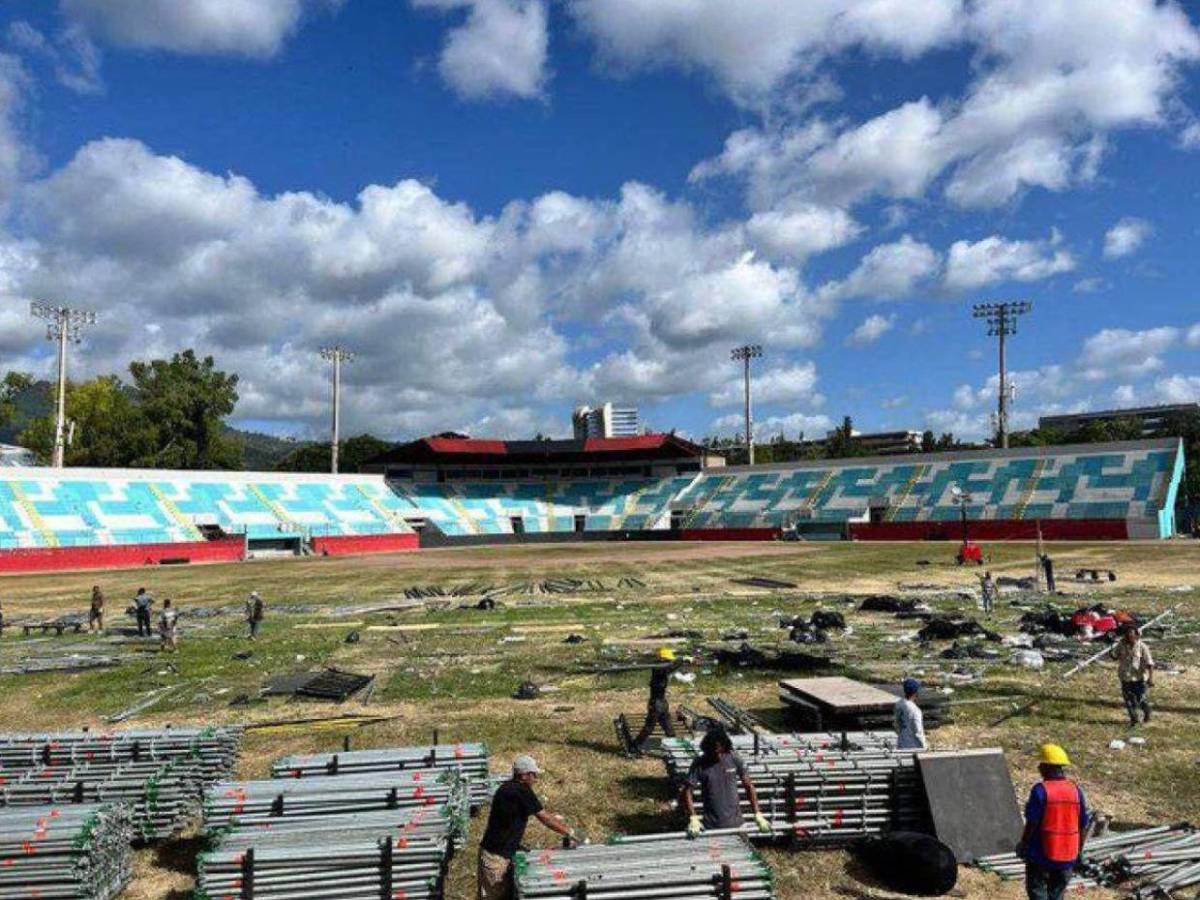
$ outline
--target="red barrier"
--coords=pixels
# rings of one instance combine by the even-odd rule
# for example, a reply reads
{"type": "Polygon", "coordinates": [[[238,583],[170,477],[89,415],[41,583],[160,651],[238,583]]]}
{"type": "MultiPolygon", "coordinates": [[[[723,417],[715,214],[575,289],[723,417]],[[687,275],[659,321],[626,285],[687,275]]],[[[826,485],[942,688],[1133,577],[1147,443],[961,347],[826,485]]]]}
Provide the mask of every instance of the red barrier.
{"type": "Polygon", "coordinates": [[[128,568],[158,564],[166,560],[192,563],[240,561],[244,558],[245,546],[242,538],[227,538],[211,541],[114,545],[100,545],[83,547],[27,548],[0,550],[0,573],[12,573],[58,571],[81,569],[128,568]]]}
{"type": "Polygon", "coordinates": [[[314,553],[323,556],[380,553],[415,550],[419,548],[418,536],[414,533],[337,536],[314,537],[311,542],[314,553]]]}
{"type": "MultiPolygon", "coordinates": [[[[869,541],[928,541],[935,540],[962,541],[962,524],[956,521],[940,521],[936,522],[850,523],[851,539],[869,541]]],[[[1128,540],[1127,522],[1122,519],[1044,519],[1040,521],[1042,538],[1046,540],[1128,540]]],[[[1039,520],[973,520],[968,522],[968,537],[974,541],[1037,540],[1039,520]]]]}
{"type": "Polygon", "coordinates": [[[683,540],[712,541],[770,541],[779,537],[781,531],[777,528],[717,528],[713,529],[683,529],[678,532],[679,538],[683,540]]]}

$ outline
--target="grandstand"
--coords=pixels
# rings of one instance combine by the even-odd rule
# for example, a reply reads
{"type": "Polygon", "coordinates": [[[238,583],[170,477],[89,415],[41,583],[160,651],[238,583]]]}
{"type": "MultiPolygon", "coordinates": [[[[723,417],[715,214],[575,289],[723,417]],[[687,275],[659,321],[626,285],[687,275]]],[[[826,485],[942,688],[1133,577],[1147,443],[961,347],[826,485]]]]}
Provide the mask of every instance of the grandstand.
{"type": "Polygon", "coordinates": [[[242,559],[263,552],[334,554],[415,549],[419,546],[523,540],[709,539],[765,540],[784,536],[859,540],[958,539],[962,537],[960,496],[965,496],[972,538],[987,540],[1028,538],[1069,539],[1167,538],[1175,532],[1174,510],[1183,470],[1183,446],[1178,439],[801,462],[750,467],[725,467],[702,448],[667,434],[628,439],[521,442],[428,438],[397,448],[372,462],[373,473],[348,475],[15,468],[0,469],[0,571],[242,559]]]}

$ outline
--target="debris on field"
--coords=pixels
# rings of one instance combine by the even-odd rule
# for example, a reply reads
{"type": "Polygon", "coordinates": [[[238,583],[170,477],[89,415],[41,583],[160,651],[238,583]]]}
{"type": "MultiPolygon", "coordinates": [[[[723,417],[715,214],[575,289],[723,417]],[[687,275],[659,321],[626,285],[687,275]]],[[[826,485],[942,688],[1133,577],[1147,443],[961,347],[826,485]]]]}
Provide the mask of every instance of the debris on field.
{"type": "Polygon", "coordinates": [[[1117,578],[1115,571],[1091,568],[1082,568],[1075,571],[1075,581],[1082,582],[1098,583],[1105,579],[1109,582],[1115,582],[1117,578]]]}
{"type": "Polygon", "coordinates": [[[542,689],[538,685],[531,681],[523,681],[512,695],[514,699],[525,700],[536,699],[542,695],[542,689]]]}
{"type": "Polygon", "coordinates": [[[1109,745],[1109,749],[1119,751],[1125,749],[1126,745],[1126,742],[1120,739],[1113,739],[1109,745]]]}
{"type": "Polygon", "coordinates": [[[344,638],[344,643],[349,644],[355,644],[361,642],[361,634],[357,631],[352,631],[344,638]]]}
{"type": "Polygon", "coordinates": [[[979,636],[998,643],[1002,636],[981,626],[975,619],[951,615],[934,615],[918,633],[918,638],[922,641],[955,639],[961,637],[979,636]]]}
{"type": "Polygon", "coordinates": [[[332,668],[319,671],[297,673],[274,676],[268,680],[260,692],[262,696],[287,695],[312,699],[319,699],[343,702],[366,687],[374,681],[374,676],[363,675],[332,668]]]}
{"type": "Polygon", "coordinates": [[[586,637],[577,633],[570,633],[563,641],[563,643],[575,645],[588,641],[586,637]]]}
{"type": "Polygon", "coordinates": [[[1042,653],[1036,650],[1019,650],[1010,657],[1010,664],[1032,669],[1042,669],[1045,664],[1045,659],[1042,653]]]}
{"type": "Polygon", "coordinates": [[[675,671],[672,677],[676,680],[683,683],[688,684],[694,683],[696,679],[696,674],[693,672],[689,672],[675,671]]]}
{"type": "Polygon", "coordinates": [[[796,583],[765,577],[756,576],[752,577],[731,579],[732,583],[746,586],[763,588],[768,589],[794,589],[798,587],[796,583]]]}

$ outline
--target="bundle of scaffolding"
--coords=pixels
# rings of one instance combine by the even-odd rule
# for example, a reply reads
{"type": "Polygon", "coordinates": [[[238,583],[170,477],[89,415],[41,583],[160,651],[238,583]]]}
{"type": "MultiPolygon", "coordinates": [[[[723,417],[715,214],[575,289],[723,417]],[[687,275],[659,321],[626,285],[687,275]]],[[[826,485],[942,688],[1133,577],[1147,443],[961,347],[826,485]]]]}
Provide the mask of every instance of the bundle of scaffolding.
{"type": "Polygon", "coordinates": [[[227,827],[243,829],[255,826],[281,827],[290,819],[315,822],[324,817],[353,815],[389,811],[424,809],[428,818],[444,817],[446,834],[451,843],[461,843],[465,836],[470,808],[467,782],[453,769],[420,769],[354,775],[320,776],[289,780],[280,779],[214,784],[206,790],[204,802],[205,828],[210,834],[227,827]]]}
{"type": "MultiPolygon", "coordinates": [[[[896,749],[864,732],[856,743],[839,735],[784,735],[738,736],[734,742],[758,797],[761,812],[771,824],[771,834],[761,835],[765,839],[786,837],[797,846],[836,846],[864,836],[895,830],[925,830],[927,811],[914,751],[896,749]]],[[[663,743],[668,774],[679,783],[699,754],[699,744],[687,739],[666,739],[663,743]]],[[[745,788],[738,786],[744,823],[754,823],[753,810],[745,788]]],[[[692,797],[697,809],[703,810],[701,792],[695,788],[692,797]]]]}
{"type": "Polygon", "coordinates": [[[424,807],[361,813],[285,817],[236,825],[215,832],[212,849],[199,858],[197,897],[230,900],[237,898],[308,898],[314,900],[348,900],[402,897],[410,900],[441,898],[446,867],[459,824],[446,809],[424,807]]]}
{"type": "Polygon", "coordinates": [[[340,753],[290,756],[279,760],[272,766],[272,776],[277,779],[359,775],[405,771],[446,769],[458,771],[468,783],[471,805],[476,808],[488,802],[490,793],[488,748],[483,743],[457,743],[352,751],[340,753]]]}
{"type": "Polygon", "coordinates": [[[166,838],[180,830],[194,817],[199,808],[203,784],[200,769],[188,760],[116,763],[100,762],[62,766],[43,766],[26,770],[16,777],[8,777],[0,787],[0,806],[25,806],[122,802],[129,806],[136,836],[145,841],[166,838]]]}
{"type": "Polygon", "coordinates": [[[577,848],[518,853],[515,862],[516,896],[521,900],[564,898],[591,900],[731,900],[770,900],[774,897],[771,871],[742,836],[734,834],[713,834],[693,840],[677,833],[636,838],[618,838],[611,844],[582,846],[577,848]]]}
{"type": "MultiPolygon", "coordinates": [[[[1169,892],[1200,883],[1200,832],[1187,824],[1159,826],[1109,834],[1086,841],[1082,855],[1083,865],[1073,874],[1068,890],[1077,890],[1101,886],[1136,886],[1132,895],[1139,900],[1172,896],[1169,892]]],[[[1005,879],[1024,877],[1025,862],[1013,853],[978,858],[974,864],[1005,879]]]]}
{"type": "Polygon", "coordinates": [[[131,878],[132,856],[130,846],[133,833],[128,809],[121,804],[91,804],[72,806],[0,808],[0,898],[7,900],[25,900],[32,897],[80,900],[110,900],[121,893],[131,878]]]}
{"type": "Polygon", "coordinates": [[[73,732],[10,734],[0,735],[0,773],[10,775],[15,771],[44,766],[63,766],[75,763],[161,761],[184,759],[195,765],[205,781],[228,777],[235,765],[242,735],[241,727],[143,729],[115,732],[77,731],[73,732]]]}

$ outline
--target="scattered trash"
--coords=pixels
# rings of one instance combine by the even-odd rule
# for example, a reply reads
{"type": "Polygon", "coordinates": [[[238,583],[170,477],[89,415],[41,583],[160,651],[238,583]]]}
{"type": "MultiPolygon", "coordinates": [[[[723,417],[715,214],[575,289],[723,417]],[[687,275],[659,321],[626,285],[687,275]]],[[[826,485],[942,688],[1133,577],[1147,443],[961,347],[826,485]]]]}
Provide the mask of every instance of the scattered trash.
{"type": "Polygon", "coordinates": [[[374,681],[374,676],[362,675],[332,668],[320,671],[296,673],[276,676],[269,679],[261,692],[262,696],[285,695],[342,702],[362,690],[374,681]]]}
{"type": "Polygon", "coordinates": [[[1010,664],[1032,669],[1042,669],[1045,664],[1045,659],[1042,653],[1036,650],[1019,650],[1010,657],[1010,664]]]}
{"type": "Polygon", "coordinates": [[[721,640],[726,641],[743,641],[749,639],[749,631],[745,629],[735,629],[721,635],[721,640]]]}
{"type": "Polygon", "coordinates": [[[586,637],[577,633],[570,633],[563,641],[563,643],[575,645],[588,641],[586,637]]]}
{"type": "Polygon", "coordinates": [[[1142,737],[1131,737],[1127,740],[1129,744],[1137,746],[1141,746],[1146,744],[1146,739],[1142,737]]]}
{"type": "Polygon", "coordinates": [[[344,643],[349,644],[355,644],[361,641],[361,634],[357,631],[352,631],[344,638],[344,643]]]}
{"type": "Polygon", "coordinates": [[[512,695],[514,699],[523,700],[535,699],[541,696],[542,690],[540,687],[531,681],[523,681],[512,695]]]}
{"type": "Polygon", "coordinates": [[[747,586],[764,588],[769,589],[793,589],[799,586],[795,583],[771,578],[755,576],[755,577],[731,579],[732,583],[747,586]]]}
{"type": "Polygon", "coordinates": [[[934,615],[918,633],[918,637],[922,641],[949,639],[964,637],[980,636],[998,643],[1001,639],[1000,635],[986,629],[974,619],[947,615],[934,615]]]}
{"type": "Polygon", "coordinates": [[[1075,581],[1086,581],[1094,583],[1099,583],[1102,579],[1102,573],[1108,582],[1115,582],[1117,579],[1116,573],[1111,570],[1093,569],[1078,569],[1075,573],[1075,581]]]}
{"type": "Polygon", "coordinates": [[[1119,751],[1125,749],[1126,745],[1126,742],[1120,739],[1113,739],[1109,745],[1109,749],[1119,751]]]}
{"type": "Polygon", "coordinates": [[[233,654],[232,659],[244,661],[253,657],[253,651],[249,650],[243,650],[233,654]]]}
{"type": "Polygon", "coordinates": [[[687,672],[677,671],[673,674],[673,678],[678,681],[687,684],[691,684],[695,682],[696,678],[696,674],[693,672],[687,672]]]}

